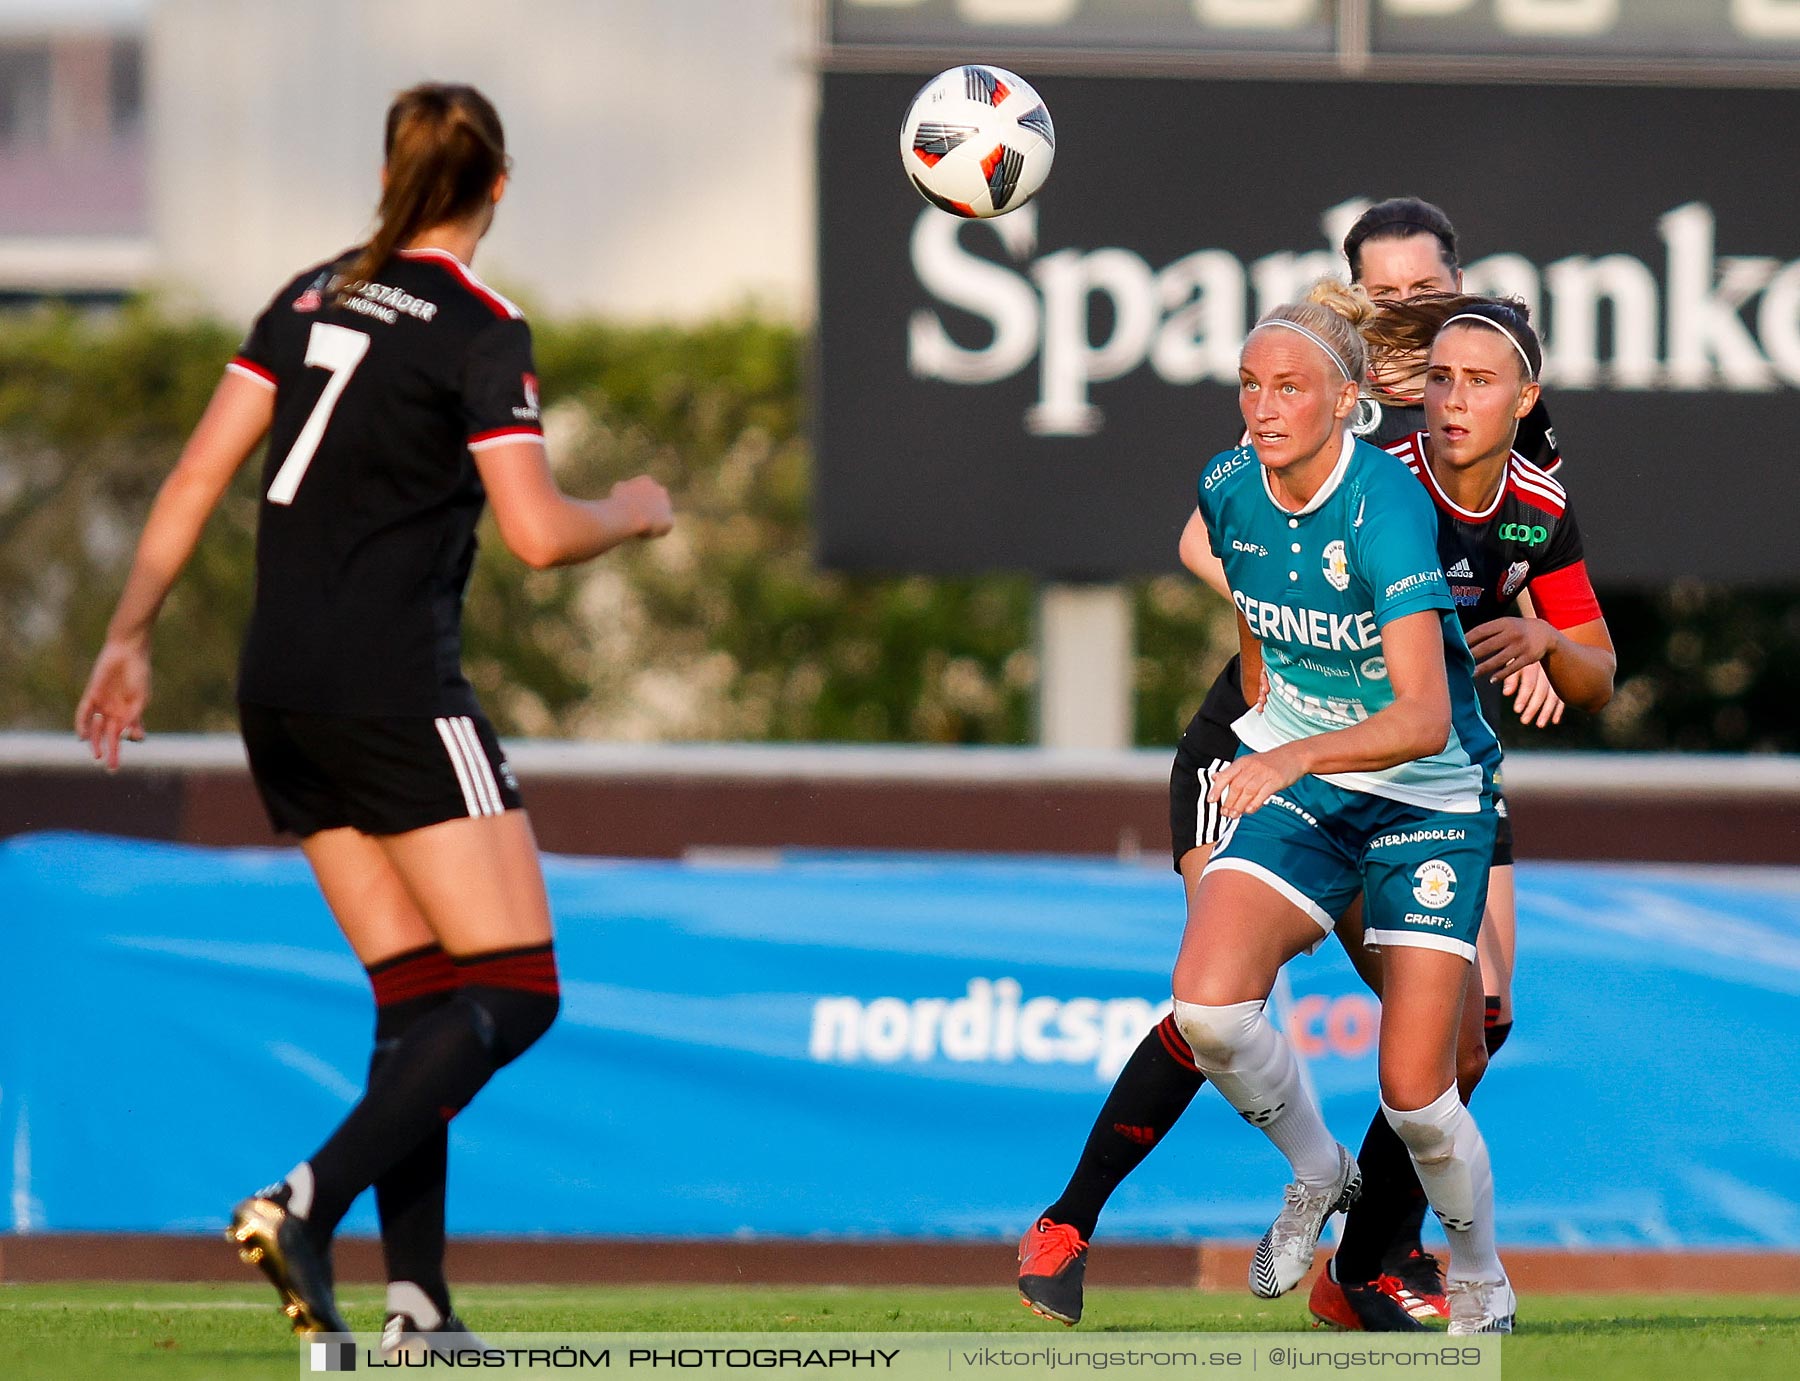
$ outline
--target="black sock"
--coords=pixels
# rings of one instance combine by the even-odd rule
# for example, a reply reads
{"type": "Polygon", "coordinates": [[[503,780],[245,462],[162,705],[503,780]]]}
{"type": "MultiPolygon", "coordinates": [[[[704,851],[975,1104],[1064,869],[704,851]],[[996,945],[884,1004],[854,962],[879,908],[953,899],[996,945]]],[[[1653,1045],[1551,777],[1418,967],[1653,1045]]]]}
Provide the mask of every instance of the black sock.
{"type": "Polygon", "coordinates": [[[1484,1013],[1484,1038],[1487,1050],[1490,1057],[1497,1053],[1504,1044],[1513,1026],[1511,1021],[1503,1022],[1499,1020],[1501,1004],[1499,996],[1487,996],[1484,1013]]]}
{"type": "MultiPolygon", "coordinates": [[[[440,1126],[373,1182],[387,1278],[391,1282],[411,1282],[420,1288],[444,1317],[450,1312],[449,1292],[444,1270],[448,1127],[440,1126]]],[[[395,957],[368,969],[377,1005],[374,1048],[368,1076],[371,1086],[403,1038],[416,1023],[451,1000],[458,986],[457,972],[448,955],[435,943],[395,957]]]]}
{"type": "Polygon", "coordinates": [[[1124,1067],[1104,1103],[1072,1175],[1060,1198],[1043,1212],[1046,1218],[1073,1226],[1084,1240],[1092,1236],[1100,1213],[1112,1192],[1143,1160],[1180,1117],[1205,1081],[1194,1064],[1191,1050],[1170,1015],[1144,1038],[1124,1067]]]}
{"type": "Polygon", "coordinates": [[[1341,1282],[1360,1283],[1375,1279],[1382,1272],[1384,1261],[1418,1248],[1427,1201],[1406,1147],[1379,1108],[1367,1131],[1357,1159],[1364,1178],[1361,1197],[1349,1210],[1335,1260],[1337,1277],[1341,1282]]]}
{"type": "Polygon", "coordinates": [[[456,1115],[500,1068],[523,1053],[551,1024],[558,1008],[558,986],[552,946],[546,944],[455,959],[460,988],[449,1001],[417,1020],[386,1057],[361,1100],[309,1162],[313,1187],[312,1202],[305,1215],[310,1238],[322,1249],[356,1197],[456,1115]]]}

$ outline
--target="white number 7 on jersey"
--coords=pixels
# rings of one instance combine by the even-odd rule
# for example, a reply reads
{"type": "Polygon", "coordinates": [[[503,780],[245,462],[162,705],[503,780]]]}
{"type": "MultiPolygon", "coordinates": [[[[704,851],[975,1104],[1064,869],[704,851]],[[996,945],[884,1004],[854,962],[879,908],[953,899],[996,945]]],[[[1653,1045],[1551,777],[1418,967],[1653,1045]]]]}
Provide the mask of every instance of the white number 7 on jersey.
{"type": "Polygon", "coordinates": [[[304,364],[325,369],[331,376],[270,485],[266,496],[271,503],[286,505],[291,504],[322,439],[334,409],[354,373],[372,343],[368,334],[350,328],[317,322],[311,327],[304,364]]]}

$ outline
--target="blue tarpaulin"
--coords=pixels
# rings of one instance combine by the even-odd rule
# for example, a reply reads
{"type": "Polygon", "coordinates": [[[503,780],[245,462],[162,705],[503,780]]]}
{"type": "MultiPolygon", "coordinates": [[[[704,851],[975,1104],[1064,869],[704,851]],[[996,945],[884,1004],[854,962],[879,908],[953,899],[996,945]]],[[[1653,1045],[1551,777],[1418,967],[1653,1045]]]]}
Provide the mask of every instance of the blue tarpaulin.
{"type": "MultiPolygon", "coordinates": [[[[1114,1073],[1161,1010],[1182,919],[1180,882],[1164,868],[1036,859],[798,854],[745,863],[547,859],[565,993],[562,1020],[538,1046],[501,1074],[452,1127],[451,1230],[461,1232],[733,1237],[1015,1236],[1058,1193],[1114,1073]]],[[[215,1228],[232,1202],[309,1154],[360,1092],[373,1014],[369,988],[295,850],[211,850],[76,835],[34,835],[0,843],[0,933],[9,981],[0,1011],[0,1213],[13,1231],[215,1228]]],[[[1800,1248],[1800,1091],[1792,1072],[1800,1018],[1800,870],[1673,867],[1521,864],[1517,1027],[1474,1103],[1494,1158],[1502,1241],[1538,1245],[1800,1248]]],[[[1112,1239],[1259,1236],[1279,1202],[1286,1167],[1265,1140],[1204,1089],[1182,1123],[1115,1197],[1101,1228],[1112,1239]]],[[[1375,1108],[1376,1009],[1334,944],[1290,966],[1275,999],[1337,1136],[1355,1148],[1375,1108]]],[[[373,1228],[366,1198],[345,1226],[373,1228]]]]}

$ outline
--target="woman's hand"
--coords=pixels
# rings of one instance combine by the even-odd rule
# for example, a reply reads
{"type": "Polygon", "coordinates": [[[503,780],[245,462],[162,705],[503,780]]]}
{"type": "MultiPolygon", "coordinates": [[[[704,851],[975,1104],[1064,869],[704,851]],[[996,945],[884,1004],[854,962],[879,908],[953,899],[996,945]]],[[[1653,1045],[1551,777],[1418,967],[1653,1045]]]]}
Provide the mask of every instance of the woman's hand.
{"type": "Polygon", "coordinates": [[[75,727],[78,738],[90,743],[95,760],[103,762],[109,771],[118,769],[121,740],[141,741],[144,736],[142,716],[150,696],[151,673],[148,643],[138,640],[110,639],[101,650],[76,711],[75,727]]]}
{"type": "Polygon", "coordinates": [[[663,485],[647,475],[640,475],[613,484],[607,500],[618,507],[625,525],[639,538],[650,539],[662,537],[671,531],[674,521],[671,497],[663,485]]]}
{"type": "Polygon", "coordinates": [[[1556,692],[1542,663],[1532,663],[1521,670],[1508,675],[1502,683],[1502,695],[1513,699],[1514,708],[1522,722],[1529,727],[1543,728],[1550,724],[1561,723],[1566,704],[1556,692]]]}
{"type": "Polygon", "coordinates": [[[1556,645],[1558,634],[1554,627],[1543,619],[1507,617],[1496,619],[1472,629],[1468,635],[1468,645],[1477,662],[1476,673],[1498,681],[1544,659],[1556,645]]]}
{"type": "Polygon", "coordinates": [[[1207,800],[1219,803],[1224,816],[1235,818],[1255,813],[1274,794],[1292,785],[1309,770],[1302,741],[1281,745],[1266,752],[1258,752],[1239,757],[1215,774],[1207,800]]]}

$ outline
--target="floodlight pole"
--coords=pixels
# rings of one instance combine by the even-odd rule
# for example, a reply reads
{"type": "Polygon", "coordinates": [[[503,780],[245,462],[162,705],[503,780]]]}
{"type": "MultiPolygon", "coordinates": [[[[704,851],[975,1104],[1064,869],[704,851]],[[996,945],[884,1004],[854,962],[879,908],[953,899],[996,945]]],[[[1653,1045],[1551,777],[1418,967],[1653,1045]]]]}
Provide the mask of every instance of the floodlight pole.
{"type": "Polygon", "coordinates": [[[1127,749],[1133,742],[1134,629],[1130,588],[1115,584],[1044,584],[1039,587],[1037,601],[1038,696],[1037,701],[1038,740],[1044,748],[1127,749]]]}

